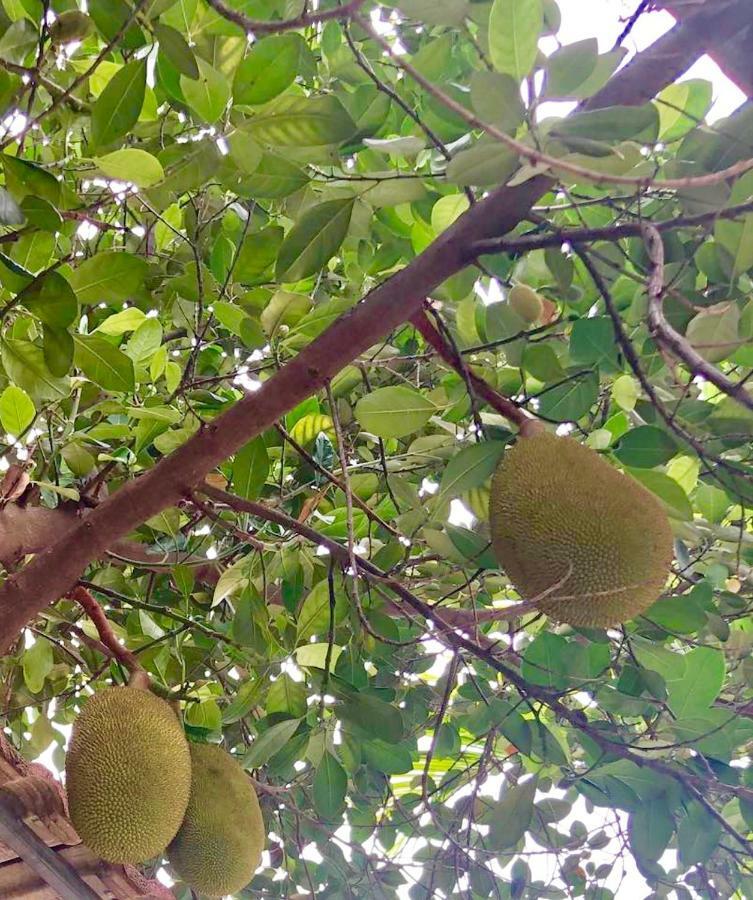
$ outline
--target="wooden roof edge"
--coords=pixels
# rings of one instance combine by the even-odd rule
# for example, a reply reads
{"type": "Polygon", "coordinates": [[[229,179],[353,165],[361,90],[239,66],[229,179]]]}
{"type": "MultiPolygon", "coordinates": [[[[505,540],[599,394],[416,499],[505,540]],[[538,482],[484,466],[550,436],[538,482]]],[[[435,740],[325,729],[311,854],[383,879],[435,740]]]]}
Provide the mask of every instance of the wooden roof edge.
{"type": "Polygon", "coordinates": [[[119,900],[174,900],[174,893],[157,881],[146,877],[134,866],[112,864],[100,859],[82,844],[68,816],[67,800],[63,786],[50,771],[40,764],[26,762],[0,730],[0,842],[6,846],[43,881],[64,898],[98,898],[114,896],[119,900]],[[75,863],[70,863],[60,851],[61,847],[74,847],[79,851],[76,855],[88,873],[96,871],[97,879],[106,889],[105,893],[97,892],[84,880],[75,863]],[[49,845],[58,845],[58,852],[49,845]]]}

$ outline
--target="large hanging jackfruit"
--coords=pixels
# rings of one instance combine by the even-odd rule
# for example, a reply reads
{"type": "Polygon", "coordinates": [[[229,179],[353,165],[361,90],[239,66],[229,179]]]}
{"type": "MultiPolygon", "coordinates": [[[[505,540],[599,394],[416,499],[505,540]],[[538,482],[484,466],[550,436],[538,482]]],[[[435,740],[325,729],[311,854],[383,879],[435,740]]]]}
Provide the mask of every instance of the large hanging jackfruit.
{"type": "Polygon", "coordinates": [[[498,561],[523,598],[535,601],[537,608],[555,620],[580,627],[608,627],[627,621],[645,611],[659,596],[665,584],[673,554],[673,539],[667,515],[657,498],[635,480],[617,470],[595,452],[571,439],[536,430],[529,436],[519,438],[512,450],[505,452],[493,478],[490,499],[490,525],[494,552],[498,561]]]}
{"type": "Polygon", "coordinates": [[[191,776],[190,752],[181,724],[168,703],[148,691],[133,687],[107,688],[89,698],[74,725],[66,760],[66,784],[72,821],[82,839],[90,849],[108,861],[120,863],[141,863],[163,852],[180,827],[188,804],[191,776]]]}
{"type": "Polygon", "coordinates": [[[206,744],[191,744],[192,778],[190,799],[184,822],[168,850],[168,859],[178,875],[196,890],[211,897],[218,897],[237,892],[249,882],[260,862],[266,836],[259,802],[250,780],[237,761],[219,746],[206,744]]]}

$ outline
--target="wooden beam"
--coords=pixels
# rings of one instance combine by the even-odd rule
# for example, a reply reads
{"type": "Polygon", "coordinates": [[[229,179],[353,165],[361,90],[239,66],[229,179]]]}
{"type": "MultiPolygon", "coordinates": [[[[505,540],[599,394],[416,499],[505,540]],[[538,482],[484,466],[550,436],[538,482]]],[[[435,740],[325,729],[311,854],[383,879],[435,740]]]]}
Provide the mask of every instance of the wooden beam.
{"type": "Polygon", "coordinates": [[[9,847],[41,878],[57,893],[62,900],[101,900],[101,896],[89,886],[72,866],[44,843],[20,817],[23,813],[23,807],[14,796],[4,793],[0,789],[0,841],[9,847]]]}

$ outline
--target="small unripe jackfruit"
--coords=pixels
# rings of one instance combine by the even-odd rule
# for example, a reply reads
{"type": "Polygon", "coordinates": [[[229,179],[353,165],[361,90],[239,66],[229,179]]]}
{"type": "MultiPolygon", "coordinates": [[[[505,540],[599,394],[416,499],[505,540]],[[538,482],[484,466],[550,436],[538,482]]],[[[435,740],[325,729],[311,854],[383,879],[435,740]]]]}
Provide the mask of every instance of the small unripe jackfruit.
{"type": "Polygon", "coordinates": [[[182,728],[170,705],[150,692],[132,687],[107,688],[90,697],[74,725],[66,762],[66,785],[72,822],[83,841],[91,850],[111,863],[141,863],[163,852],[178,831],[188,804],[191,779],[190,751],[182,728]]]}
{"type": "Polygon", "coordinates": [[[213,898],[236,892],[248,884],[260,862],[265,840],[264,825],[257,797],[249,778],[235,760],[220,747],[207,744],[192,744],[190,748],[192,763],[192,778],[190,800],[183,824],[168,850],[168,858],[177,875],[197,891],[213,898]]]}
{"type": "Polygon", "coordinates": [[[539,320],[543,312],[543,302],[541,296],[533,289],[527,285],[523,284],[519,284],[512,287],[508,294],[508,302],[515,313],[527,323],[533,323],[539,320]]]}
{"type": "Polygon", "coordinates": [[[494,551],[498,561],[522,597],[535,601],[537,608],[555,620],[581,627],[609,627],[627,621],[645,611],[659,596],[665,584],[673,554],[673,538],[667,514],[657,498],[635,480],[619,472],[595,452],[572,439],[540,431],[519,439],[503,456],[491,483],[490,526],[494,551]]]}
{"type": "Polygon", "coordinates": [[[85,39],[93,28],[93,22],[88,15],[78,10],[69,10],[61,13],[50,27],[49,32],[52,43],[60,45],[85,39]]]}

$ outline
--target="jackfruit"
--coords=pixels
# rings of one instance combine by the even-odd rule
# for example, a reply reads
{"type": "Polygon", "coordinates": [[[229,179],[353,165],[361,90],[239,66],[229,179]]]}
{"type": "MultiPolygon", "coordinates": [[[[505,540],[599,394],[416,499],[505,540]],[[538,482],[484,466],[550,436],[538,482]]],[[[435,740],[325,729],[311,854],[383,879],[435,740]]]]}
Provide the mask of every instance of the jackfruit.
{"type": "Polygon", "coordinates": [[[527,285],[523,284],[519,284],[512,287],[508,294],[508,302],[514,311],[519,316],[527,323],[533,323],[539,320],[543,311],[543,301],[541,296],[533,289],[527,285]]]}
{"type": "Polygon", "coordinates": [[[70,746],[66,759],[66,782],[71,819],[82,840],[94,852],[108,861],[118,863],[140,863],[162,853],[178,831],[188,804],[191,779],[190,751],[181,725],[169,704],[148,691],[132,687],[107,688],[90,697],[74,724],[70,746]]]}
{"type": "Polygon", "coordinates": [[[673,554],[673,537],[666,512],[655,496],[635,480],[619,472],[592,450],[571,438],[559,437],[541,430],[519,439],[512,449],[504,453],[493,477],[490,498],[490,526],[493,548],[500,565],[523,598],[534,601],[538,609],[556,621],[583,627],[611,627],[643,613],[657,599],[665,584],[673,554]]]}
{"type": "Polygon", "coordinates": [[[214,897],[234,893],[248,884],[260,862],[265,840],[265,831],[257,796],[248,777],[236,761],[220,747],[207,744],[192,744],[190,748],[192,763],[192,780],[189,804],[183,824],[166,854],[176,874],[198,892],[214,897]]]}
{"type": "Polygon", "coordinates": [[[61,13],[49,28],[49,33],[52,43],[59,45],[84,40],[92,30],[94,23],[88,15],[78,10],[68,10],[61,13]]]}

